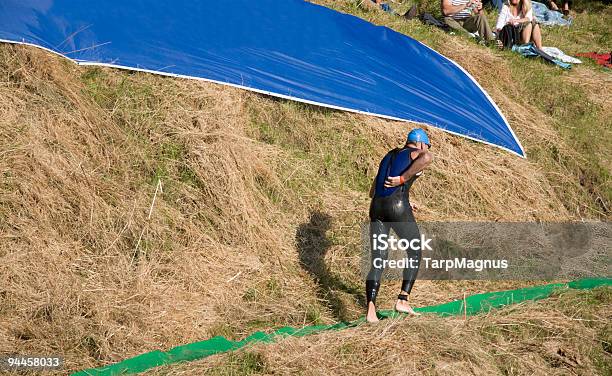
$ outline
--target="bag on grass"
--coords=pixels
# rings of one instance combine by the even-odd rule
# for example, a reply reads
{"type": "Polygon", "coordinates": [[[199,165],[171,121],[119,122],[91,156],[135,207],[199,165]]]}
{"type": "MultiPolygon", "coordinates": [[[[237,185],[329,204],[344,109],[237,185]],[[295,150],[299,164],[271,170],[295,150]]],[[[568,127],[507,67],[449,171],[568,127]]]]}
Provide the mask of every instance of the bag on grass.
{"type": "Polygon", "coordinates": [[[555,64],[560,67],[564,69],[571,69],[572,65],[568,63],[563,62],[547,54],[543,51],[539,49],[532,43],[527,43],[529,44],[516,45],[512,47],[512,51],[516,52],[526,57],[540,57],[544,60],[549,63],[555,64]]]}
{"type": "Polygon", "coordinates": [[[520,44],[520,34],[518,28],[512,25],[508,24],[503,27],[499,34],[498,38],[502,43],[505,49],[510,49],[516,44],[520,44]]]}
{"type": "Polygon", "coordinates": [[[428,13],[422,13],[420,17],[421,21],[426,25],[430,25],[435,26],[447,32],[450,30],[450,27],[446,24],[435,18],[432,14],[428,13]]]}

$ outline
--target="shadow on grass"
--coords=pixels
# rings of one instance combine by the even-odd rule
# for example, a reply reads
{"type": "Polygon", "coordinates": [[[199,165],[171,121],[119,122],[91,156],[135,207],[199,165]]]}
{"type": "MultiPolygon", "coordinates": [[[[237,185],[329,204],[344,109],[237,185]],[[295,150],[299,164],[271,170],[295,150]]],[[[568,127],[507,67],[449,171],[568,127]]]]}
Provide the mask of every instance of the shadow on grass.
{"type": "Polygon", "coordinates": [[[360,305],[365,307],[365,296],[361,290],[354,286],[349,286],[332,273],[325,263],[325,256],[332,244],[325,233],[331,228],[331,217],[324,213],[315,211],[310,214],[309,222],[301,224],[298,229],[296,235],[296,241],[298,249],[300,265],[310,274],[318,285],[317,292],[318,297],[325,301],[337,320],[342,321],[347,321],[351,319],[347,311],[346,303],[342,300],[340,293],[346,293],[351,295],[358,301],[360,305]]]}

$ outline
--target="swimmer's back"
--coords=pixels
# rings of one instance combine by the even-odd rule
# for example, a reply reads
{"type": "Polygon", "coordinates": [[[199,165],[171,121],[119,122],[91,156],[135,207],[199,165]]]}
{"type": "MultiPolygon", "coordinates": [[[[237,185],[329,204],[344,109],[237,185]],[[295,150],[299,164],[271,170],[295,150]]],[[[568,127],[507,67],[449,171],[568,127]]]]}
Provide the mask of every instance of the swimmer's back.
{"type": "Polygon", "coordinates": [[[385,181],[389,176],[399,176],[409,168],[412,163],[411,153],[419,149],[407,147],[405,148],[392,150],[384,157],[379,166],[376,178],[375,185],[374,198],[381,197],[387,197],[394,193],[396,190],[401,188],[403,186],[392,187],[388,188],[384,187],[385,181]]]}

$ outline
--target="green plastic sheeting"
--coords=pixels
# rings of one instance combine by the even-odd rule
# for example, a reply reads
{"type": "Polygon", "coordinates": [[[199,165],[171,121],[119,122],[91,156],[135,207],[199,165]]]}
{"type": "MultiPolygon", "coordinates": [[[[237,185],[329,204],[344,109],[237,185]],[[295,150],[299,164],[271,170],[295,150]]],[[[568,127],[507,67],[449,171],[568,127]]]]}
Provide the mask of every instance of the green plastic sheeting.
{"type": "MultiPolygon", "coordinates": [[[[154,351],[137,356],[112,365],[94,369],[89,369],[72,374],[72,376],[111,376],[138,373],[159,366],[202,359],[211,355],[236,350],[249,344],[274,342],[278,337],[290,336],[299,337],[331,330],[339,330],[357,326],[365,321],[364,317],[351,322],[343,322],[330,325],[318,325],[299,328],[283,327],[271,333],[257,332],[240,341],[232,341],[220,336],[203,341],[176,347],[166,352],[154,351]]],[[[612,285],[612,278],[598,278],[596,279],[583,279],[567,283],[558,283],[497,292],[485,293],[470,296],[465,299],[438,305],[416,308],[416,312],[448,316],[465,314],[470,315],[489,312],[490,310],[508,305],[547,298],[557,291],[570,288],[575,289],[591,289],[596,287],[612,285]]],[[[397,317],[402,315],[393,311],[379,311],[379,315],[383,318],[397,317]]]]}

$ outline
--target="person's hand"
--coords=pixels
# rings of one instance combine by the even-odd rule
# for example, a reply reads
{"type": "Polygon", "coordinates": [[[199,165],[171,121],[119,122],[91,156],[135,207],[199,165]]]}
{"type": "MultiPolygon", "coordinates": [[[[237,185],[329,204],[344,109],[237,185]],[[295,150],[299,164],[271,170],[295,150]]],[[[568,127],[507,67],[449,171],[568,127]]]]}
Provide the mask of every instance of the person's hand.
{"type": "Polygon", "coordinates": [[[388,177],[385,182],[384,186],[386,187],[384,188],[390,188],[395,187],[401,185],[401,177],[399,176],[395,176],[393,177],[388,177]]]}
{"type": "Polygon", "coordinates": [[[553,1],[551,1],[550,4],[551,8],[550,9],[554,11],[558,11],[559,9],[555,2],[553,1]]]}

